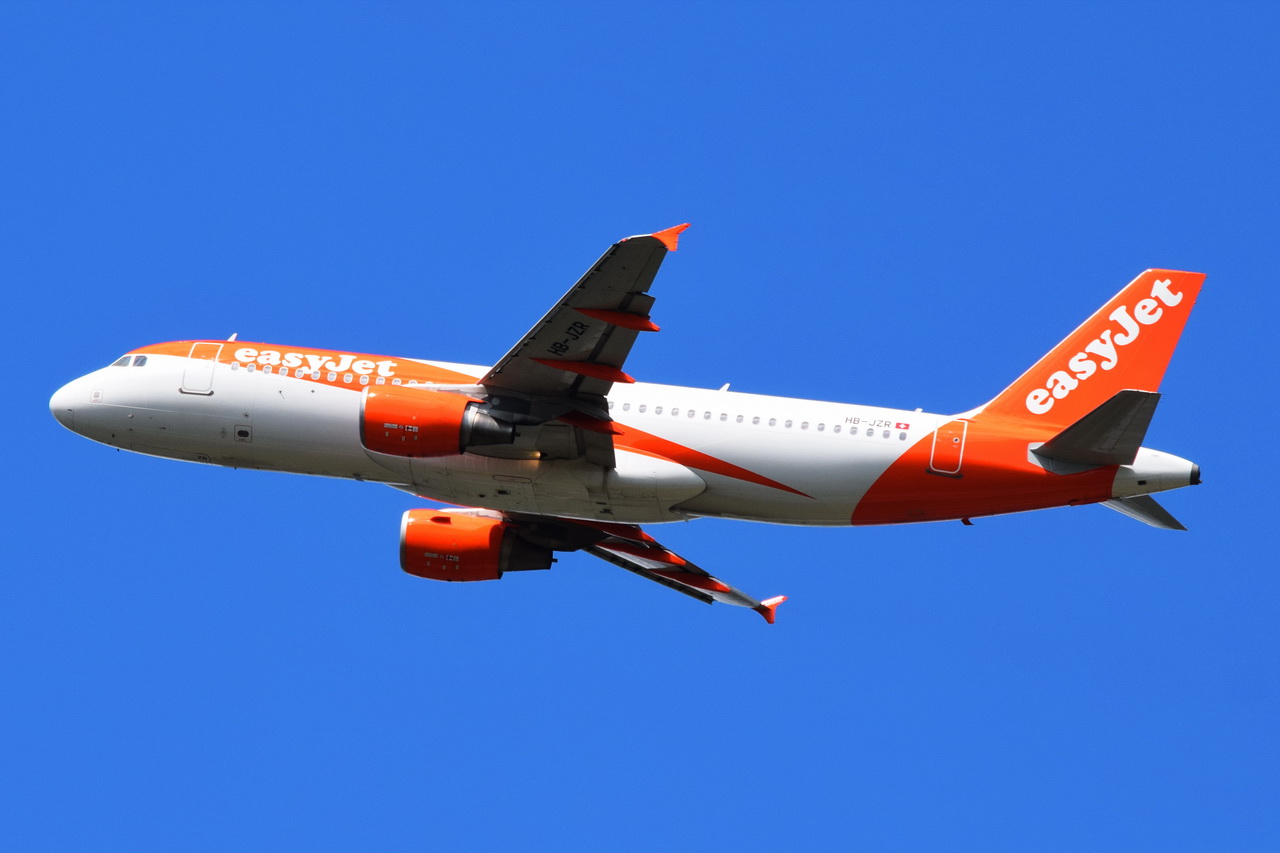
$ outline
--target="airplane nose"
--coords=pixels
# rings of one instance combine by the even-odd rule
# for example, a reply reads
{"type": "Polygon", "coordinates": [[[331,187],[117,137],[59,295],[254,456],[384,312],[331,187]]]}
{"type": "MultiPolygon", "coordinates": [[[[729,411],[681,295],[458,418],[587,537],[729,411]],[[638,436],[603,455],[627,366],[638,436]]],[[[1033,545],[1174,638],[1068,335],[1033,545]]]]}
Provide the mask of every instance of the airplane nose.
{"type": "Polygon", "coordinates": [[[75,401],[73,389],[74,382],[64,386],[54,393],[50,399],[50,411],[53,416],[61,425],[70,430],[74,431],[74,409],[75,401]]]}

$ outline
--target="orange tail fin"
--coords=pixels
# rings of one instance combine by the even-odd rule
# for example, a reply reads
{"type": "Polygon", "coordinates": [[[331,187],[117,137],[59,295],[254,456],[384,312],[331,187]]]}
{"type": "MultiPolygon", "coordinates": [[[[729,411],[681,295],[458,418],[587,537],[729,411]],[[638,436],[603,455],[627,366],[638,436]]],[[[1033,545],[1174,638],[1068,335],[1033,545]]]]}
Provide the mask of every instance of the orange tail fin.
{"type": "Polygon", "coordinates": [[[1059,430],[1077,421],[1122,390],[1156,391],[1204,280],[1204,274],[1153,268],[1141,274],[993,400],[974,412],[974,419],[1011,419],[1059,430]]]}

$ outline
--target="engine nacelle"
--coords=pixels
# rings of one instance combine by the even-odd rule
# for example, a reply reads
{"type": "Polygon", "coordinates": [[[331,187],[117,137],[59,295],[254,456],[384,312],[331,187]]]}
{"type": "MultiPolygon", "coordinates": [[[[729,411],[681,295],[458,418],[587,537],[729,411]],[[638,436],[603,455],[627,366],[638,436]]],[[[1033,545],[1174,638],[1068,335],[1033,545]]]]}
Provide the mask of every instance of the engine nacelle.
{"type": "Polygon", "coordinates": [[[549,569],[553,560],[551,549],[527,542],[518,535],[513,526],[499,519],[445,513],[434,510],[410,510],[403,514],[400,538],[401,567],[406,573],[425,578],[448,581],[478,581],[499,579],[505,571],[549,569]]]}
{"type": "Polygon", "coordinates": [[[514,441],[514,426],[496,420],[480,408],[480,402],[460,395],[404,386],[367,388],[362,395],[360,418],[360,434],[362,445],[370,451],[404,457],[436,457],[457,455],[474,446],[509,444],[514,441]]]}

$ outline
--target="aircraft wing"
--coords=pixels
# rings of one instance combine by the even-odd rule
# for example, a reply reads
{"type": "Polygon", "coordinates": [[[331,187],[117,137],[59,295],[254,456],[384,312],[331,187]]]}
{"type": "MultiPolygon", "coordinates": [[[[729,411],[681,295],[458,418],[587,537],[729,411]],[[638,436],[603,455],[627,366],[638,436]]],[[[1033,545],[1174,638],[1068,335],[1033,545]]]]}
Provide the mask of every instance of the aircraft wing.
{"type": "Polygon", "coordinates": [[[750,608],[761,614],[768,623],[774,624],[777,606],[786,600],[786,596],[778,596],[759,601],[713,576],[706,571],[664,547],[636,525],[612,524],[591,525],[603,529],[607,536],[584,550],[591,554],[636,574],[707,603],[717,602],[750,608]]]}
{"type": "MultiPolygon", "coordinates": [[[[512,395],[526,402],[561,401],[561,409],[606,425],[609,418],[603,399],[615,382],[633,382],[621,369],[640,331],[658,331],[648,316],[654,300],[647,291],[668,251],[676,250],[678,235],[689,226],[685,224],[652,234],[628,238],[614,244],[514,347],[479,381],[493,396],[512,395]]],[[[608,428],[584,421],[573,425],[608,433],[608,428]]]]}
{"type": "MultiPolygon", "coordinates": [[[[761,614],[768,623],[774,624],[777,607],[786,600],[786,596],[778,596],[760,601],[727,584],[663,546],[637,525],[609,522],[600,522],[524,513],[503,512],[479,508],[449,508],[441,512],[501,519],[513,527],[520,538],[532,544],[558,551],[583,551],[643,577],[706,603],[718,602],[752,609],[761,614]]],[[[395,486],[413,494],[412,486],[395,486]]]]}
{"type": "Polygon", "coordinates": [[[786,601],[787,596],[776,596],[759,601],[688,561],[659,544],[652,537],[633,525],[616,525],[632,527],[640,538],[629,538],[614,535],[584,550],[589,553],[624,569],[703,602],[751,608],[772,625],[780,604],[786,601]]]}

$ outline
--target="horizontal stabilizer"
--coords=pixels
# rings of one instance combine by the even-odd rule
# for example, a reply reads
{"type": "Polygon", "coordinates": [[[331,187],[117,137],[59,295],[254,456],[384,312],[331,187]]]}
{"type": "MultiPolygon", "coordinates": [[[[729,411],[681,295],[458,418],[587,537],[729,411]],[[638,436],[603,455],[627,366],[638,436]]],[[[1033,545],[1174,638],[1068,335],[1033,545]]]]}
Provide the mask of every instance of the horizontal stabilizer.
{"type": "Polygon", "coordinates": [[[1164,529],[1181,530],[1188,529],[1179,522],[1153,498],[1147,495],[1125,498],[1117,498],[1105,501],[1103,505],[1114,510],[1151,526],[1164,529]]]}
{"type": "Polygon", "coordinates": [[[1159,393],[1137,390],[1122,390],[1044,444],[1033,449],[1037,455],[1052,460],[1087,466],[1132,464],[1143,441],[1160,397],[1159,393]]]}

